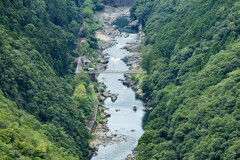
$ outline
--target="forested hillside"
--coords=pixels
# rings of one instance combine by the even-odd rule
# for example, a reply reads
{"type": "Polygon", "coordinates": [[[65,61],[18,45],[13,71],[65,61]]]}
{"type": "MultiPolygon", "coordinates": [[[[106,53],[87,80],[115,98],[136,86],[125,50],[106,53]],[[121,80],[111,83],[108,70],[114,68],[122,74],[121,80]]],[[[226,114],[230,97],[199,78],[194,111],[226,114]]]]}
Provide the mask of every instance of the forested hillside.
{"type": "Polygon", "coordinates": [[[146,36],[143,47],[140,49],[143,57],[142,63],[142,67],[148,71],[149,75],[143,78],[142,89],[144,90],[146,98],[150,99],[154,109],[149,115],[147,124],[145,127],[146,131],[139,141],[137,149],[138,153],[137,159],[141,160],[152,159],[183,159],[187,160],[192,159],[196,160],[211,159],[236,159],[240,158],[240,70],[240,0],[143,0],[137,0],[131,9],[131,17],[139,20],[139,22],[143,25],[146,36]]]}
{"type": "Polygon", "coordinates": [[[6,159],[87,159],[89,147],[88,140],[90,137],[84,123],[85,118],[90,111],[92,106],[91,92],[89,88],[89,76],[83,73],[74,78],[73,62],[76,57],[81,55],[96,56],[94,51],[97,47],[97,41],[93,36],[95,30],[99,27],[93,17],[93,12],[104,7],[100,1],[96,0],[34,0],[0,0],[0,111],[0,157],[6,159]],[[87,23],[84,36],[86,39],[85,44],[80,53],[76,51],[78,33],[84,20],[87,23]]]}

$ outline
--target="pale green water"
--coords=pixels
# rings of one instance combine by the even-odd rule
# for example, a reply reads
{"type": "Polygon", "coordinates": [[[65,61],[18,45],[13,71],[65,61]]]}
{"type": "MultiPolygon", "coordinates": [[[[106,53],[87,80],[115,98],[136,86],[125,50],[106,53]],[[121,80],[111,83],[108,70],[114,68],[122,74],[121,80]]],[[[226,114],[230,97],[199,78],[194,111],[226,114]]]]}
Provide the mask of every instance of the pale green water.
{"type": "MultiPolygon", "coordinates": [[[[117,79],[124,79],[124,74],[100,74],[98,78],[99,81],[104,83],[107,87],[107,90],[111,90],[112,93],[119,93],[118,99],[114,102],[111,102],[110,98],[105,100],[105,106],[111,108],[106,112],[111,114],[111,118],[108,118],[108,123],[107,125],[112,133],[118,134],[117,139],[122,140],[117,144],[104,146],[100,146],[96,156],[92,157],[92,160],[121,160],[126,158],[128,154],[130,154],[132,149],[136,147],[138,140],[143,133],[144,132],[142,126],[142,120],[145,113],[141,110],[144,108],[143,104],[141,100],[135,99],[135,93],[132,89],[125,86],[117,79]],[[137,112],[133,111],[133,105],[137,105],[137,112]],[[122,135],[126,135],[126,140],[122,139],[122,135]],[[120,109],[120,111],[116,113],[115,109],[120,109]],[[131,132],[132,128],[136,131],[131,132]]],[[[108,70],[114,70],[119,71],[128,70],[128,68],[124,62],[120,59],[127,55],[132,54],[121,48],[129,42],[136,40],[137,34],[131,34],[127,37],[123,36],[117,37],[115,39],[116,44],[114,46],[107,49],[102,52],[104,53],[108,53],[111,57],[108,64],[108,70]]]]}

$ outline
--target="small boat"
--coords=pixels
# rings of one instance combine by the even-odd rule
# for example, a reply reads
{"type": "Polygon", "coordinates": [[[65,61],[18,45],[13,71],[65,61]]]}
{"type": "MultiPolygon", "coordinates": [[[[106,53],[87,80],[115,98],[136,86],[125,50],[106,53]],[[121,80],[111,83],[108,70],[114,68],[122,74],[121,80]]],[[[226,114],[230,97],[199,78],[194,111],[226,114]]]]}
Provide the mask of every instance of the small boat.
{"type": "Polygon", "coordinates": [[[137,111],[137,106],[135,105],[133,105],[133,111],[137,111]]]}

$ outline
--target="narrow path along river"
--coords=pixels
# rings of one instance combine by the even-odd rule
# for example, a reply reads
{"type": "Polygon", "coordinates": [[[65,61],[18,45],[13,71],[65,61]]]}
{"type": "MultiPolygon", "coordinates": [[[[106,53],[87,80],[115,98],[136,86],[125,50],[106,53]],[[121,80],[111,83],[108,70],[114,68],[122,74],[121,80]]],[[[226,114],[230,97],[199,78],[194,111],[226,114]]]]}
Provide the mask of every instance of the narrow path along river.
{"type": "MultiPolygon", "coordinates": [[[[144,114],[142,110],[144,107],[143,102],[140,100],[135,98],[135,93],[132,89],[127,87],[123,85],[119,79],[124,79],[124,74],[103,74],[98,75],[98,81],[102,82],[106,85],[107,89],[111,91],[111,93],[118,93],[119,95],[116,101],[112,102],[110,98],[109,98],[104,101],[104,105],[109,108],[106,112],[112,115],[108,119],[107,126],[112,133],[118,135],[114,138],[118,141],[118,143],[104,146],[100,145],[96,153],[91,160],[121,160],[126,158],[132,151],[136,146],[139,138],[143,134],[142,121],[144,114]],[[133,105],[137,105],[137,111],[133,111],[133,105]],[[115,111],[119,109],[121,111],[115,111]]],[[[107,70],[124,71],[129,70],[129,67],[120,59],[133,53],[129,52],[125,49],[122,48],[137,40],[138,34],[129,34],[125,32],[120,32],[122,33],[111,40],[112,46],[103,50],[103,55],[108,54],[109,58],[109,62],[107,65],[107,70]]]]}

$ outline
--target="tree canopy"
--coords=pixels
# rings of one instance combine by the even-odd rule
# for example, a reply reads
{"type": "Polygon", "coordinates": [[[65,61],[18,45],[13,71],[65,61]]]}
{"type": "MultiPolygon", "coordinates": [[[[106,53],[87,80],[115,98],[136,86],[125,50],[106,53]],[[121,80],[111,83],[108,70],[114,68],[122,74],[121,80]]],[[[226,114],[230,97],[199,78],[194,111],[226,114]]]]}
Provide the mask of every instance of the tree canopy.
{"type": "Polygon", "coordinates": [[[240,101],[239,96],[240,85],[239,81],[240,77],[240,41],[239,37],[240,29],[239,17],[240,3],[236,0],[166,0],[137,0],[131,9],[131,18],[137,18],[143,26],[146,35],[144,45],[140,50],[143,57],[141,66],[148,71],[149,75],[144,77],[142,83],[142,88],[145,93],[146,98],[150,99],[151,105],[154,109],[149,115],[147,124],[145,127],[146,131],[140,139],[137,147],[138,153],[137,159],[141,160],[152,159],[234,159],[240,158],[239,151],[240,148],[238,144],[240,131],[239,114],[240,101]]]}
{"type": "Polygon", "coordinates": [[[68,0],[1,0],[0,3],[0,88],[1,92],[0,97],[1,104],[0,147],[0,155],[8,159],[87,159],[88,155],[89,147],[88,141],[90,137],[84,122],[86,115],[90,112],[92,105],[91,94],[88,90],[89,78],[87,75],[80,76],[74,80],[74,74],[73,63],[75,58],[84,54],[76,51],[77,45],[77,36],[85,18],[89,26],[89,32],[86,36],[88,44],[87,49],[88,53],[84,53],[90,57],[97,45],[97,40],[93,38],[95,29],[99,27],[93,17],[84,17],[84,12],[85,8],[89,2],[90,13],[103,7],[101,2],[97,0],[92,1],[68,0]],[[81,90],[73,91],[78,88],[77,84],[84,84],[85,90],[81,90]],[[72,93],[82,92],[78,95],[72,93]]]}

